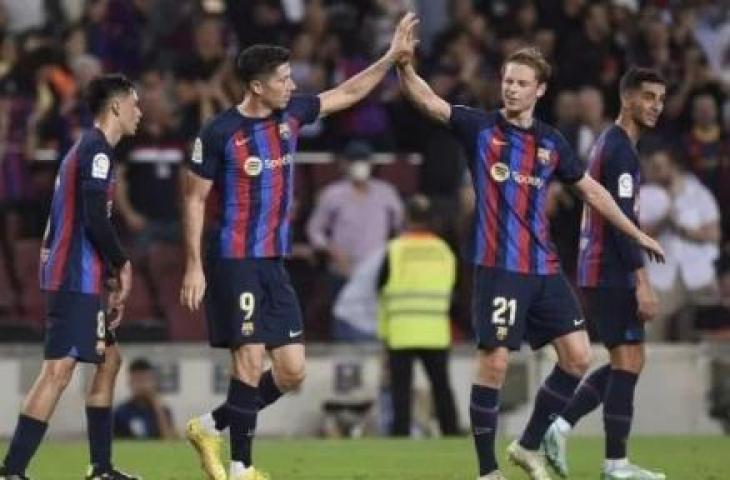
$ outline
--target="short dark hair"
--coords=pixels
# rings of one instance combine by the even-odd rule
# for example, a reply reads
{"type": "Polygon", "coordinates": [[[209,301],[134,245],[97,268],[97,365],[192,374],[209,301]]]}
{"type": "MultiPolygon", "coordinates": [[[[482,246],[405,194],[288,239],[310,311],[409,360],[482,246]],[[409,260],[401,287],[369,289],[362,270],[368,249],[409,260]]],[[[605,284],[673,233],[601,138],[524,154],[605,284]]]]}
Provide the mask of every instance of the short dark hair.
{"type": "Polygon", "coordinates": [[[290,57],[290,51],[286,48],[280,46],[265,44],[256,44],[246,48],[239,53],[236,62],[236,66],[238,77],[246,86],[253,80],[265,77],[271,74],[281,65],[289,61],[290,57]]]}
{"type": "Polygon", "coordinates": [[[514,63],[525,65],[533,69],[534,70],[539,84],[546,83],[549,79],[553,70],[550,65],[544,57],[541,51],[535,47],[527,47],[518,50],[509,55],[504,62],[502,68],[502,72],[503,74],[507,64],[514,63]]]}
{"type": "Polygon", "coordinates": [[[659,84],[666,86],[666,80],[657,70],[649,68],[632,66],[622,75],[620,82],[620,93],[622,94],[639,89],[644,82],[659,84]]]}
{"type": "Polygon", "coordinates": [[[92,115],[97,116],[107,107],[109,100],[114,96],[119,94],[128,93],[134,89],[134,84],[126,76],[118,74],[109,74],[100,76],[92,80],[87,87],[86,96],[86,100],[92,115]]]}
{"type": "Polygon", "coordinates": [[[422,225],[428,225],[431,220],[431,202],[424,194],[416,194],[407,201],[406,208],[407,217],[409,222],[422,225]]]}
{"type": "Polygon", "coordinates": [[[145,358],[138,357],[131,362],[129,366],[129,372],[131,373],[140,372],[144,372],[153,371],[154,368],[150,361],[145,358]]]}

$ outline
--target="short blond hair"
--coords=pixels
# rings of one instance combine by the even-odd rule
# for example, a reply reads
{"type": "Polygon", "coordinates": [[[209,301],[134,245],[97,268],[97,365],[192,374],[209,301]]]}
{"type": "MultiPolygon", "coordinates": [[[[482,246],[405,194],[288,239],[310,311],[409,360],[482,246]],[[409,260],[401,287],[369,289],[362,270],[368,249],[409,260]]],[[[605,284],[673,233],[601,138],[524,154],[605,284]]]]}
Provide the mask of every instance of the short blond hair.
{"type": "Polygon", "coordinates": [[[549,79],[552,72],[552,68],[538,48],[534,47],[527,47],[518,50],[509,55],[502,65],[502,72],[503,74],[507,64],[514,63],[525,65],[533,69],[534,70],[539,84],[546,83],[549,79]]]}

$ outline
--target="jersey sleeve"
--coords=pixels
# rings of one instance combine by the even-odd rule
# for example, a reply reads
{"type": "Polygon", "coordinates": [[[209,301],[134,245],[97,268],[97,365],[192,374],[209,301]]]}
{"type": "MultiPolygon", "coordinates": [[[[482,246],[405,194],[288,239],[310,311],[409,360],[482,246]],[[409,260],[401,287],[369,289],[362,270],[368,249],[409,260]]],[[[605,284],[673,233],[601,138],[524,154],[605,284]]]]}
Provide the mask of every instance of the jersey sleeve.
{"type": "Polygon", "coordinates": [[[556,147],[558,160],[555,171],[556,176],[562,183],[571,184],[577,182],[585,175],[585,169],[574,150],[563,136],[563,135],[556,131],[556,147]]]}
{"type": "Polygon", "coordinates": [[[86,146],[79,154],[80,156],[78,166],[79,170],[78,175],[84,189],[92,189],[105,192],[107,191],[113,178],[112,154],[111,150],[100,142],[93,142],[86,146]]]}
{"type": "Polygon", "coordinates": [[[192,153],[187,161],[188,168],[193,172],[199,176],[209,180],[214,179],[218,170],[219,166],[222,162],[223,149],[220,143],[220,139],[212,125],[209,124],[202,128],[198,136],[194,142],[192,153]]]}
{"type": "Polygon", "coordinates": [[[286,109],[288,113],[298,119],[301,124],[306,124],[314,122],[319,116],[321,105],[320,98],[316,95],[297,95],[292,97],[286,109]]]}
{"type": "MultiPolygon", "coordinates": [[[[600,181],[611,194],[614,200],[626,216],[638,225],[638,221],[635,209],[638,185],[635,184],[634,169],[636,168],[634,154],[628,146],[618,145],[611,148],[607,148],[602,159],[602,171],[600,181]]],[[[626,267],[631,270],[636,270],[644,265],[644,258],[640,247],[635,241],[622,232],[615,228],[610,229],[613,241],[618,253],[626,267]]]]}
{"type": "Polygon", "coordinates": [[[478,136],[480,130],[484,122],[484,114],[477,109],[461,105],[451,105],[451,114],[449,120],[449,125],[466,150],[467,155],[473,152],[478,136]]]}

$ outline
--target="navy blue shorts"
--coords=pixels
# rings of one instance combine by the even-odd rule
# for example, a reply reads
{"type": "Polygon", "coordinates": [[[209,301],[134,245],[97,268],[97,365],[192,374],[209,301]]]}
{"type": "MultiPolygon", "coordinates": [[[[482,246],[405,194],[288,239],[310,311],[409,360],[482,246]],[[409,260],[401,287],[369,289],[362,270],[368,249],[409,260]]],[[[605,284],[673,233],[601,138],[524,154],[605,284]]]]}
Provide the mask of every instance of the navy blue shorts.
{"type": "Polygon", "coordinates": [[[596,326],[601,340],[608,349],[624,344],[632,344],[644,342],[645,338],[645,330],[643,321],[639,318],[638,309],[638,303],[635,289],[625,288],[614,288],[605,287],[601,288],[583,288],[587,319],[596,326]]]}
{"type": "Polygon", "coordinates": [[[66,357],[72,357],[82,362],[93,363],[102,363],[104,359],[104,347],[115,343],[115,337],[113,332],[107,328],[107,321],[100,295],[66,291],[47,291],[46,296],[46,332],[44,354],[44,359],[58,359],[66,357]]]}
{"type": "Polygon", "coordinates": [[[480,349],[491,349],[497,347],[506,347],[512,350],[519,350],[522,342],[527,340],[533,349],[540,348],[554,339],[575,331],[585,329],[585,322],[575,293],[563,274],[545,275],[520,274],[502,269],[477,266],[474,272],[474,287],[472,303],[472,322],[480,349]]]}
{"type": "Polygon", "coordinates": [[[214,347],[234,349],[244,344],[255,343],[262,343],[271,348],[303,341],[303,324],[300,306],[297,297],[281,259],[277,258],[232,259],[214,258],[207,263],[207,286],[205,304],[210,346],[214,347]]]}

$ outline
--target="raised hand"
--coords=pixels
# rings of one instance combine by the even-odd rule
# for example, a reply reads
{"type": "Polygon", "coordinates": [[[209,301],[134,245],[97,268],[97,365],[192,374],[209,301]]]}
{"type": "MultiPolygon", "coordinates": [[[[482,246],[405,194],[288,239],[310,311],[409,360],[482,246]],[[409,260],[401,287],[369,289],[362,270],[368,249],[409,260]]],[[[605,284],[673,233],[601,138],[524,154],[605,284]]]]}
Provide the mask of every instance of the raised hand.
{"type": "Polygon", "coordinates": [[[407,63],[413,56],[418,41],[415,34],[415,28],[419,21],[413,12],[407,12],[399,22],[393,35],[388,53],[389,57],[397,64],[407,63]]]}

